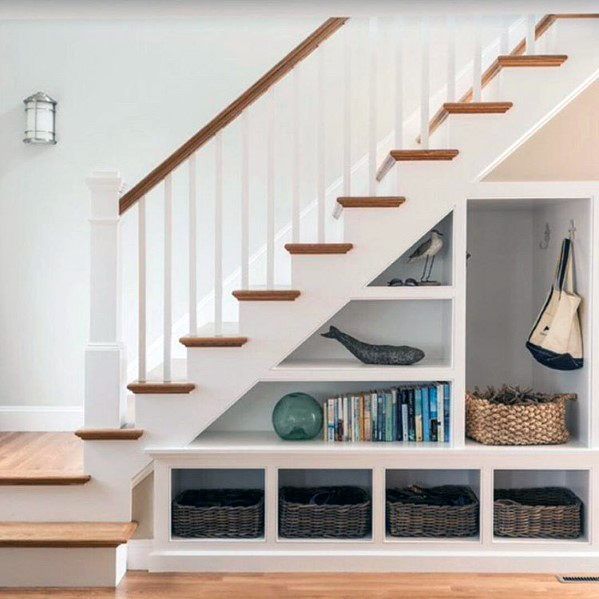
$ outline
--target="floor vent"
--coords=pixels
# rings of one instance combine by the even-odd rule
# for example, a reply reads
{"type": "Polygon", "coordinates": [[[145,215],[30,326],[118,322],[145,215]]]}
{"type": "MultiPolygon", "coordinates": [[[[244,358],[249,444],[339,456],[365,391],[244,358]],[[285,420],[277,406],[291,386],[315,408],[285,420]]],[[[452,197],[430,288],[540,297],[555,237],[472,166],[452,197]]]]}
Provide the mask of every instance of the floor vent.
{"type": "Polygon", "coordinates": [[[557,576],[558,581],[562,583],[599,583],[599,576],[557,576]]]}

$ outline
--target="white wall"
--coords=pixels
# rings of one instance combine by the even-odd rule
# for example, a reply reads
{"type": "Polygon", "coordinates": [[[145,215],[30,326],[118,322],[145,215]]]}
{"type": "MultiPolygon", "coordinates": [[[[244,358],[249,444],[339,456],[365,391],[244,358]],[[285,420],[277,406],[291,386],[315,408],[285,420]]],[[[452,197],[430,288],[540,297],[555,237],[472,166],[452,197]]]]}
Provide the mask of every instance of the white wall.
{"type": "Polygon", "coordinates": [[[8,21],[0,23],[0,273],[3,291],[0,297],[0,379],[3,383],[0,404],[82,404],[83,394],[83,352],[87,338],[88,306],[88,193],[83,179],[97,166],[118,167],[130,183],[137,181],[261,75],[318,25],[321,19],[237,19],[199,18],[186,20],[88,21],[8,21]],[[53,147],[30,147],[22,143],[24,119],[22,99],[41,88],[58,100],[58,144],[53,147]]]}

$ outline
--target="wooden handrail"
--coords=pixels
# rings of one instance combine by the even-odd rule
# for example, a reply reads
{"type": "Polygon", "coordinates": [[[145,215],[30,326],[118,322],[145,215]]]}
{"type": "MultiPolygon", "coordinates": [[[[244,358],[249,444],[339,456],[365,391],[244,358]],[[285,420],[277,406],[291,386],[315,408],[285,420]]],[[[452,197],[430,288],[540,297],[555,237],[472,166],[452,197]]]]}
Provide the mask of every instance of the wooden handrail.
{"type": "Polygon", "coordinates": [[[328,19],[255,83],[159,165],[120,198],[119,211],[121,215],[159,183],[170,173],[196,151],[204,145],[221,130],[235,119],[244,110],[264,94],[271,87],[288,73],[299,63],[308,56],[323,42],[331,36],[345,24],[347,17],[341,17],[328,19]]]}

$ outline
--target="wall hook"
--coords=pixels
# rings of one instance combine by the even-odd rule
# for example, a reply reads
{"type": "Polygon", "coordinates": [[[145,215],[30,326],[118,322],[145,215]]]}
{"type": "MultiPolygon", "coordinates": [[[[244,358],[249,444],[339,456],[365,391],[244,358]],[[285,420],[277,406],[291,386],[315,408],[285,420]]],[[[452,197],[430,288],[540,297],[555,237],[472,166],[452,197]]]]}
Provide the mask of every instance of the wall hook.
{"type": "Polygon", "coordinates": [[[570,219],[570,227],[568,231],[569,235],[569,238],[572,242],[575,238],[576,232],[577,228],[576,230],[574,219],[570,219]]]}
{"type": "Polygon", "coordinates": [[[551,230],[549,224],[550,223],[546,223],[544,233],[543,242],[539,243],[539,248],[543,250],[547,249],[549,245],[551,237],[551,230]]]}

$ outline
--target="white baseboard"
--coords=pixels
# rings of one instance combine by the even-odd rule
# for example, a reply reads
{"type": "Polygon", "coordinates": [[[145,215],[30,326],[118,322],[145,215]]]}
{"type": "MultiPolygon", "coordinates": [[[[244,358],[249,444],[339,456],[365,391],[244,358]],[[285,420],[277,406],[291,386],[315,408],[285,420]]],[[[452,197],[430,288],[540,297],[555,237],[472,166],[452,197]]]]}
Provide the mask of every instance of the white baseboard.
{"type": "Polygon", "coordinates": [[[149,556],[153,549],[153,539],[132,539],[127,544],[127,570],[149,570],[149,556]]]}
{"type": "Polygon", "coordinates": [[[18,406],[0,405],[0,431],[52,431],[56,432],[77,430],[83,426],[83,406],[58,406],[34,405],[18,406]]]}

